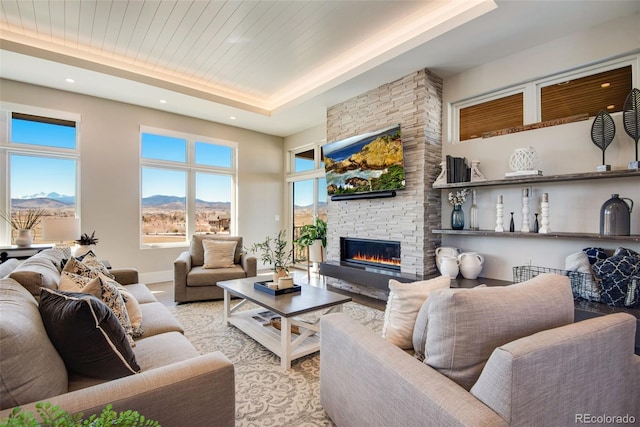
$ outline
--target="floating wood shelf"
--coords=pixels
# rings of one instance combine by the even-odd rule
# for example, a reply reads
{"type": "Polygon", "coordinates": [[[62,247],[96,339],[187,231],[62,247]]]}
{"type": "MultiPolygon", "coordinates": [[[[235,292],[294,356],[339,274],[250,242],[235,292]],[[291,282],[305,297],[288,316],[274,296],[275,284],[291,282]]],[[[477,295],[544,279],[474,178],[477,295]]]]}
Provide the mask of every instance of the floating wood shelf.
{"type": "Polygon", "coordinates": [[[640,170],[634,169],[630,170],[625,170],[602,172],[593,172],[544,176],[536,176],[508,178],[497,180],[493,180],[478,182],[462,182],[432,185],[434,189],[462,188],[475,187],[517,185],[556,182],[580,181],[585,180],[602,179],[621,178],[636,177],[640,178],[640,170]]]}
{"type": "Polygon", "coordinates": [[[560,239],[575,239],[592,240],[615,241],[624,241],[640,243],[640,235],[622,236],[605,236],[594,233],[560,232],[545,233],[521,232],[497,232],[490,230],[464,230],[442,229],[435,229],[431,231],[435,234],[460,235],[488,237],[535,238],[560,239]]]}

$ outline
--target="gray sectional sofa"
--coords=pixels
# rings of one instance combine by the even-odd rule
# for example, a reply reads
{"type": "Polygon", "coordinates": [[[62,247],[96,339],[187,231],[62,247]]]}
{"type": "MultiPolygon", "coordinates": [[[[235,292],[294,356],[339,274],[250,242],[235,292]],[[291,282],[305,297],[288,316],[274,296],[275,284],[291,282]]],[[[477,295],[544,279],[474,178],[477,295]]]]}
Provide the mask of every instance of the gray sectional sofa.
{"type": "Polygon", "coordinates": [[[425,361],[418,360],[412,352],[401,349],[342,313],[326,315],[321,319],[320,394],[322,406],[337,426],[361,427],[414,426],[552,426],[586,424],[604,425],[637,423],[640,419],[640,357],[634,354],[635,318],[629,314],[619,313],[573,323],[573,301],[569,281],[565,276],[541,275],[528,282],[504,287],[472,289],[442,289],[431,291],[417,318],[413,337],[414,350],[421,350],[425,361]],[[419,339],[423,331],[427,337],[419,339]]]}
{"type": "Polygon", "coordinates": [[[142,315],[142,327],[144,334],[136,340],[133,351],[141,372],[116,379],[106,380],[70,372],[49,338],[38,308],[38,298],[42,287],[55,289],[60,281],[62,255],[60,251],[54,249],[44,251],[24,261],[0,281],[0,406],[0,418],[6,418],[15,405],[32,412],[37,401],[48,401],[72,413],[82,412],[86,415],[100,412],[108,403],[117,411],[132,409],[167,426],[192,425],[233,426],[235,422],[235,397],[234,368],[226,356],[219,352],[201,355],[183,334],[183,328],[166,307],[158,302],[146,286],[139,283],[137,271],[133,269],[111,269],[111,273],[138,301],[142,315]]]}

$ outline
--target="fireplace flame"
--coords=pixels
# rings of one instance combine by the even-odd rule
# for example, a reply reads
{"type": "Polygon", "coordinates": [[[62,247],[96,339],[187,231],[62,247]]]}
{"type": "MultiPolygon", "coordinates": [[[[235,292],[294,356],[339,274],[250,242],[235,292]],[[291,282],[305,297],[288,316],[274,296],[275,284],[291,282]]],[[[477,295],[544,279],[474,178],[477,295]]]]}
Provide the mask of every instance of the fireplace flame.
{"type": "Polygon", "coordinates": [[[380,264],[385,265],[400,266],[401,264],[400,259],[389,259],[382,257],[378,256],[374,256],[358,253],[351,258],[354,260],[380,264]]]}

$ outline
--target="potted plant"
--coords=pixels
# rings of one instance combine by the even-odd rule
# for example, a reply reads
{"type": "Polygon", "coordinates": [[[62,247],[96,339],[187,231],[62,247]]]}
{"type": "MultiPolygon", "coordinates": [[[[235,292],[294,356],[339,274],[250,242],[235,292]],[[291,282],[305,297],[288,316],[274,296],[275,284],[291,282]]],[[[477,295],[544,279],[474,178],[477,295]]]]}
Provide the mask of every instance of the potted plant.
{"type": "Polygon", "coordinates": [[[90,235],[86,233],[81,234],[81,238],[75,241],[78,246],[74,252],[74,256],[79,257],[86,254],[93,249],[98,242],[99,238],[95,237],[95,231],[90,235]]]}
{"type": "Polygon", "coordinates": [[[14,216],[0,212],[0,217],[9,223],[13,229],[17,231],[15,242],[17,246],[26,247],[30,246],[33,242],[33,238],[31,234],[31,230],[36,227],[46,212],[42,209],[27,209],[25,210],[18,210],[14,216]]]}
{"type": "Polygon", "coordinates": [[[274,273],[274,282],[278,282],[279,278],[288,276],[289,272],[288,267],[292,260],[293,248],[289,246],[286,237],[286,231],[281,229],[275,237],[267,236],[264,241],[252,244],[248,251],[259,255],[263,263],[270,265],[274,273]]]}
{"type": "Polygon", "coordinates": [[[324,253],[327,241],[326,242],[327,225],[325,221],[320,218],[316,217],[314,223],[305,225],[301,227],[300,233],[299,237],[294,241],[300,248],[309,248],[309,262],[322,262],[325,258],[324,253]]]}
{"type": "Polygon", "coordinates": [[[106,405],[100,414],[94,414],[87,418],[80,414],[71,414],[56,405],[52,405],[48,402],[38,402],[36,405],[37,416],[30,412],[23,412],[20,407],[14,408],[8,418],[1,420],[0,424],[3,426],[63,426],[70,427],[91,425],[92,426],[106,426],[111,425],[132,426],[161,426],[158,422],[147,418],[135,411],[130,410],[119,412],[114,411],[111,404],[106,405]]]}

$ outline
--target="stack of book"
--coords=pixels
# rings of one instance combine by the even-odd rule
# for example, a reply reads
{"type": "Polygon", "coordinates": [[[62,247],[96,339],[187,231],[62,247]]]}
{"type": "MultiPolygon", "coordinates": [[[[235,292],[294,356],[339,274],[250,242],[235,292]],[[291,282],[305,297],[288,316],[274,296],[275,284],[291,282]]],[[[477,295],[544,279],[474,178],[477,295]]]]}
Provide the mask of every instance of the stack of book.
{"type": "Polygon", "coordinates": [[[458,157],[454,157],[447,154],[446,159],[447,183],[470,182],[471,178],[471,168],[468,163],[466,158],[458,157]]]}

